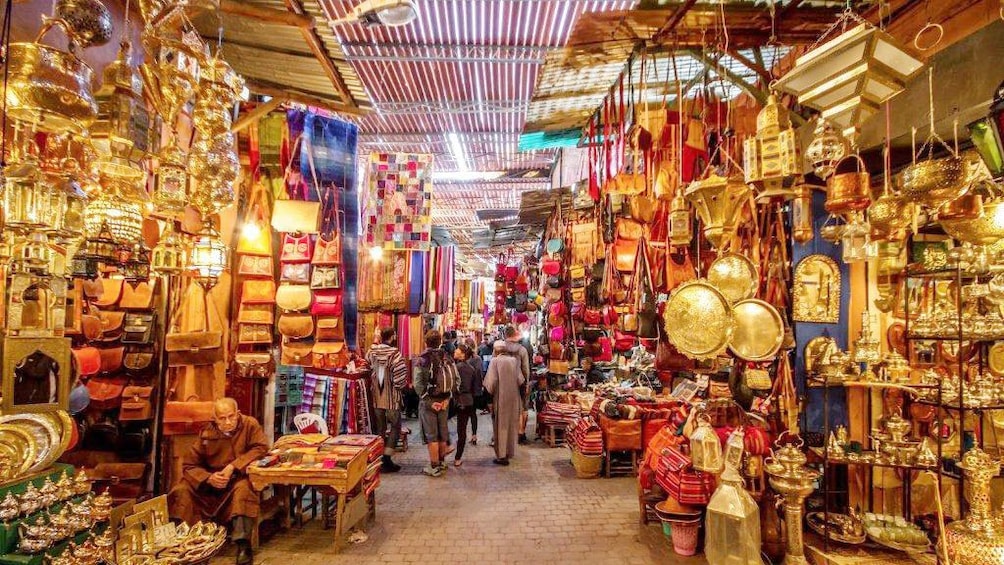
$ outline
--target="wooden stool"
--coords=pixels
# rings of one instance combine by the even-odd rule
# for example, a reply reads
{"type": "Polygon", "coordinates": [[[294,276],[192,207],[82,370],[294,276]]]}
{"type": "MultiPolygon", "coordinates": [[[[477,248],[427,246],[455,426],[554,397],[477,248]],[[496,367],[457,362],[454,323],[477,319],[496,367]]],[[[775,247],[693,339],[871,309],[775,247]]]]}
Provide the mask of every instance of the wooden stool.
{"type": "Polygon", "coordinates": [[[607,450],[605,453],[605,474],[606,478],[610,478],[614,474],[629,476],[637,475],[637,456],[638,452],[634,450],[622,451],[615,451],[607,450]],[[621,454],[630,453],[630,463],[621,459],[612,457],[616,453],[621,454]]]}
{"type": "Polygon", "coordinates": [[[546,425],[544,428],[543,438],[545,443],[552,448],[561,447],[565,445],[565,429],[561,427],[552,425],[546,425]]]}

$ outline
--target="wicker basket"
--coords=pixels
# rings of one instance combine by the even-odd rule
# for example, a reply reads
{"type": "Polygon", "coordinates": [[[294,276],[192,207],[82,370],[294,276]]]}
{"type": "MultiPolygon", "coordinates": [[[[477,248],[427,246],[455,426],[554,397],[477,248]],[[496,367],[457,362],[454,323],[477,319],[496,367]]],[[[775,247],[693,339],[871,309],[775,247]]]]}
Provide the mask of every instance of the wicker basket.
{"type": "Polygon", "coordinates": [[[603,456],[590,456],[584,455],[574,449],[570,449],[571,455],[571,461],[578,478],[595,478],[599,476],[602,469],[603,460],[603,456]]]}

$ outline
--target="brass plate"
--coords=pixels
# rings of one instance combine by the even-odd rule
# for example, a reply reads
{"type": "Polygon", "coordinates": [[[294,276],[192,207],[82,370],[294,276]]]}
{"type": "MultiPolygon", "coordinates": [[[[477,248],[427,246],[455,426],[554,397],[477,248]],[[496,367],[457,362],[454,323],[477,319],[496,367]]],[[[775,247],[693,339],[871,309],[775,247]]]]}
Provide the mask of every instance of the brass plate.
{"type": "Polygon", "coordinates": [[[841,277],[838,265],[832,258],[819,254],[806,256],[798,265],[795,270],[793,319],[797,322],[829,323],[834,324],[839,322],[841,286],[841,277]]]}
{"type": "Polygon", "coordinates": [[[730,303],[734,303],[751,298],[755,295],[759,282],[757,270],[753,262],[746,256],[734,253],[726,253],[719,256],[710,266],[707,276],[708,282],[715,286],[725,297],[730,303]]]}
{"type": "Polygon", "coordinates": [[[53,456],[55,462],[64,453],[68,450],[73,437],[73,428],[75,424],[72,418],[67,411],[61,410],[54,412],[42,413],[41,415],[53,422],[60,434],[60,441],[53,456]]]}
{"type": "Polygon", "coordinates": [[[735,329],[728,347],[737,357],[749,361],[765,361],[773,358],[780,349],[784,336],[784,326],[782,318],[776,308],[764,301],[756,299],[745,299],[736,303],[733,308],[733,315],[735,322],[735,329]]]}
{"type": "Polygon", "coordinates": [[[811,374],[815,372],[819,363],[829,363],[830,355],[837,352],[838,348],[834,339],[827,336],[819,336],[810,339],[803,349],[803,356],[806,374],[811,374]]]}
{"type": "Polygon", "coordinates": [[[38,451],[34,436],[24,428],[9,424],[0,424],[0,443],[4,448],[5,453],[12,451],[16,454],[14,460],[18,462],[16,473],[12,478],[16,478],[28,473],[31,467],[37,459],[38,451]]]}
{"type": "Polygon", "coordinates": [[[23,413],[4,416],[0,417],[0,424],[9,424],[20,428],[31,434],[37,447],[37,451],[35,459],[28,472],[36,472],[48,468],[62,454],[57,451],[62,440],[60,431],[52,420],[40,414],[28,413],[23,413]]]}
{"type": "Polygon", "coordinates": [[[685,283],[674,290],[666,305],[663,317],[665,329],[670,342],[682,353],[689,358],[701,360],[714,358],[726,349],[731,340],[735,325],[732,309],[724,295],[716,288],[704,280],[696,280],[685,283]]]}
{"type": "Polygon", "coordinates": [[[988,367],[990,371],[994,376],[999,377],[1004,376],[1004,342],[999,342],[991,346],[988,352],[988,367]]]}

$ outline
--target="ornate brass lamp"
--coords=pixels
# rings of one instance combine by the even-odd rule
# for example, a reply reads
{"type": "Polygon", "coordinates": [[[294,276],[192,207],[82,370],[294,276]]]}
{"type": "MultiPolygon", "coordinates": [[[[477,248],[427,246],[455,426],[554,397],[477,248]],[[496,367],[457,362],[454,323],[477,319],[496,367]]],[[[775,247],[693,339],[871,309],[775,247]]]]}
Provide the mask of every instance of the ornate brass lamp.
{"type": "Polygon", "coordinates": [[[198,283],[207,291],[216,285],[220,276],[229,268],[229,249],[223,243],[218,232],[208,221],[205,227],[198,235],[191,249],[187,266],[188,271],[193,275],[198,283]]]}
{"type": "Polygon", "coordinates": [[[708,178],[692,182],[683,196],[693,205],[698,216],[704,225],[703,233],[712,245],[718,248],[735,233],[739,216],[749,196],[751,190],[742,177],[734,176],[727,178],[712,173],[708,178]]]}
{"type": "Polygon", "coordinates": [[[699,414],[696,428],[689,436],[693,468],[697,470],[716,474],[721,472],[724,464],[723,452],[720,441],[706,414],[699,414]]]}
{"type": "Polygon", "coordinates": [[[172,275],[180,273],[185,269],[185,263],[188,254],[183,241],[173,228],[173,222],[168,221],[157,244],[152,251],[151,258],[151,271],[158,274],[172,275]]]}
{"type": "Polygon", "coordinates": [[[820,474],[818,471],[805,467],[807,459],[800,449],[802,439],[798,438],[798,442],[781,447],[775,451],[773,455],[764,461],[764,468],[769,477],[770,486],[783,497],[785,529],[787,540],[786,554],[782,565],[809,565],[804,555],[804,546],[802,534],[802,519],[804,500],[814,489],[814,485],[820,474]]]}
{"type": "Polygon", "coordinates": [[[825,181],[835,171],[835,166],[847,153],[847,143],[835,130],[831,124],[825,120],[817,118],[813,139],[805,150],[805,159],[819,178],[825,181]]]}
{"type": "Polygon", "coordinates": [[[25,160],[20,163],[8,166],[5,172],[5,185],[3,193],[4,228],[20,233],[26,233],[32,230],[45,228],[50,205],[49,190],[41,180],[41,174],[38,161],[34,157],[26,156],[25,160]]]}
{"type": "Polygon", "coordinates": [[[745,180],[758,189],[757,200],[768,200],[777,196],[787,201],[795,195],[792,189],[796,177],[800,172],[797,156],[796,138],[787,110],[778,101],[775,95],[771,92],[766,103],[757,116],[757,131],[755,136],[744,140],[743,153],[745,180]]]}
{"type": "Polygon", "coordinates": [[[142,96],[143,83],[139,73],[130,65],[131,45],[128,41],[122,41],[117,58],[104,69],[102,86],[95,94],[98,106],[98,118],[91,130],[91,137],[108,144],[105,153],[130,159],[139,159],[149,157],[154,149],[155,126],[156,118],[150,115],[142,96]]]}
{"type": "Polygon", "coordinates": [[[670,244],[674,246],[685,246],[690,245],[693,237],[692,215],[681,190],[677,190],[676,194],[673,198],[671,203],[670,222],[670,244]]]}
{"type": "Polygon", "coordinates": [[[86,232],[90,237],[97,236],[106,226],[115,242],[131,244],[140,239],[142,235],[143,210],[146,196],[144,187],[145,171],[128,165],[108,161],[100,164],[100,176],[103,192],[87,206],[85,217],[86,232]]]}

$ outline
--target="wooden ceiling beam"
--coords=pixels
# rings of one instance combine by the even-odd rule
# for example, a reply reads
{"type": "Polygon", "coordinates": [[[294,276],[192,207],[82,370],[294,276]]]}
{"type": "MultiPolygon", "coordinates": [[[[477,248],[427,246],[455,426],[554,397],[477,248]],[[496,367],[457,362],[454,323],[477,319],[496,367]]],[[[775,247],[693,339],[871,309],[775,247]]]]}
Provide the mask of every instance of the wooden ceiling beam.
{"type": "MultiPolygon", "coordinates": [[[[357,104],[351,93],[340,72],[334,64],[324,46],[320,37],[314,29],[301,27],[300,30],[306,43],[321,65],[328,78],[346,106],[351,107],[357,107],[357,104]]],[[[286,8],[292,13],[305,16],[306,12],[300,0],[285,0],[286,8]]]]}
{"type": "Polygon", "coordinates": [[[275,98],[286,98],[289,102],[312,106],[328,110],[332,112],[355,116],[362,116],[368,114],[367,110],[355,106],[351,106],[337,102],[315,95],[299,92],[294,89],[266,81],[247,79],[247,86],[250,91],[275,98]]]}
{"type": "Polygon", "coordinates": [[[665,37],[666,37],[674,31],[677,26],[684,18],[689,10],[696,4],[696,0],[685,0],[670,16],[665,23],[652,37],[652,41],[656,43],[660,42],[665,37]]]}
{"type": "Polygon", "coordinates": [[[235,0],[219,0],[220,11],[229,14],[248,18],[272,24],[284,25],[308,29],[314,29],[316,20],[308,14],[295,13],[287,10],[273,9],[235,0]]]}
{"type": "Polygon", "coordinates": [[[743,55],[736,49],[730,47],[727,51],[728,55],[749,69],[755,72],[763,81],[765,85],[769,85],[773,78],[769,70],[767,70],[763,64],[759,64],[743,55]]]}

